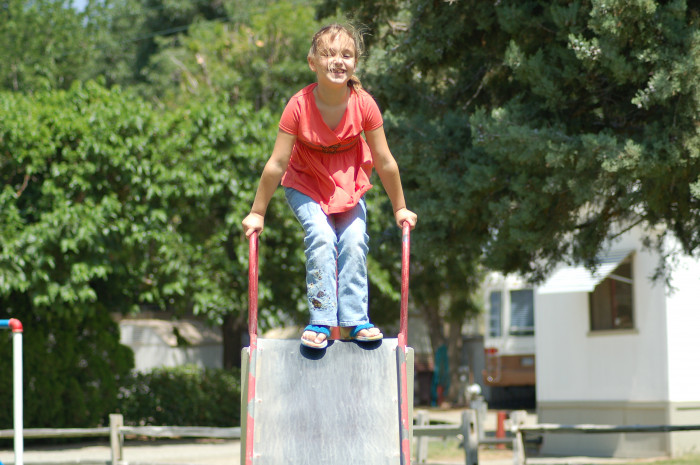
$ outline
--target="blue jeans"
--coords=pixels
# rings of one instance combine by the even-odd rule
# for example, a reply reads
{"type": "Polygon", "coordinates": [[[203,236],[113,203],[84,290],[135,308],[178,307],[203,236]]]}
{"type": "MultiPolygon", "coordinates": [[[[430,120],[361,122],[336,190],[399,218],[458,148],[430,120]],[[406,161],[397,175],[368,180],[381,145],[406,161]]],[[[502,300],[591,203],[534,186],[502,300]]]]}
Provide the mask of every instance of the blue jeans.
{"type": "Polygon", "coordinates": [[[366,232],[366,206],[363,198],[352,210],[342,213],[326,215],[318,203],[306,195],[294,189],[285,187],[284,189],[287,201],[305,231],[306,281],[311,324],[331,326],[355,326],[369,322],[368,313],[367,257],[369,237],[366,232]]]}

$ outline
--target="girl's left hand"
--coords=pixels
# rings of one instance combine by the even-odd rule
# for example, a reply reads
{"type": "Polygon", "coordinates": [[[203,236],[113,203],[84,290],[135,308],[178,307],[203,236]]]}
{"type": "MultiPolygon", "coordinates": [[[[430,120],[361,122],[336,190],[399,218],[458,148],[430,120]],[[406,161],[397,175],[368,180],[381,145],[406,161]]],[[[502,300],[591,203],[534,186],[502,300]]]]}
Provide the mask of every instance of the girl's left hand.
{"type": "Polygon", "coordinates": [[[404,207],[398,210],[394,213],[395,217],[396,223],[402,229],[404,221],[408,222],[412,231],[415,228],[417,220],[417,215],[413,212],[404,207]]]}

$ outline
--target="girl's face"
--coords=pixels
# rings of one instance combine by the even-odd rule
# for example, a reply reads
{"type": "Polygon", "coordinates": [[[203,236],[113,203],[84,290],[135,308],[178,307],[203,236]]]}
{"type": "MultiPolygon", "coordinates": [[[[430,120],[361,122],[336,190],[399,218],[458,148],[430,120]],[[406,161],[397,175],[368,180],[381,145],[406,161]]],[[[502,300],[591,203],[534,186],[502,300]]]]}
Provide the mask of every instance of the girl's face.
{"type": "Polygon", "coordinates": [[[339,33],[333,37],[326,35],[319,38],[319,42],[316,53],[308,59],[309,66],[316,74],[320,85],[342,86],[347,84],[349,80],[354,74],[357,60],[354,41],[347,34],[339,33]]]}

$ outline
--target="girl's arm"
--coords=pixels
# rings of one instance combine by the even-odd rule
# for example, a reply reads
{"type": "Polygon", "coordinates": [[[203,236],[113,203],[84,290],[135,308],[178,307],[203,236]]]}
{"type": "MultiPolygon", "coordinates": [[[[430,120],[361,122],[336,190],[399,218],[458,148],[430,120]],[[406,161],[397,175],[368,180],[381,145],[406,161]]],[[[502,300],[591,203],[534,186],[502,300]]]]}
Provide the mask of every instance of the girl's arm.
{"type": "Polygon", "coordinates": [[[374,166],[379,176],[392,204],[397,225],[402,228],[404,221],[408,221],[412,230],[415,226],[417,221],[417,215],[411,211],[407,209],[400,178],[399,169],[397,164],[388,146],[383,126],[376,129],[365,132],[366,139],[371,151],[373,160],[374,166]]]}
{"type": "Polygon", "coordinates": [[[279,130],[272,153],[263,170],[251,211],[242,222],[246,236],[249,237],[254,231],[262,232],[264,225],[264,217],[270,201],[282,177],[288,166],[294,144],[296,140],[296,136],[279,130]]]}

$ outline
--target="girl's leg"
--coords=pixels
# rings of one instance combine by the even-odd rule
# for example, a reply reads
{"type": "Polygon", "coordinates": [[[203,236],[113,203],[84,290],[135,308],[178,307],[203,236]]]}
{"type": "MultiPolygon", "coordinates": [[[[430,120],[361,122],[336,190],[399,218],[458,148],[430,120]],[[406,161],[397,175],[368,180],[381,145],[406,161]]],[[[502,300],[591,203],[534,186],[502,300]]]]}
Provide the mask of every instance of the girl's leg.
{"type": "Polygon", "coordinates": [[[369,322],[368,313],[368,295],[367,258],[369,237],[366,232],[366,206],[363,198],[354,208],[347,212],[333,215],[338,239],[338,317],[339,325],[344,327],[361,325],[369,322]]]}
{"type": "Polygon", "coordinates": [[[338,326],[336,265],[337,261],[337,241],[334,227],[317,202],[295,189],[285,188],[285,194],[288,202],[294,213],[300,222],[305,232],[306,277],[307,293],[311,324],[323,326],[338,326]]]}

